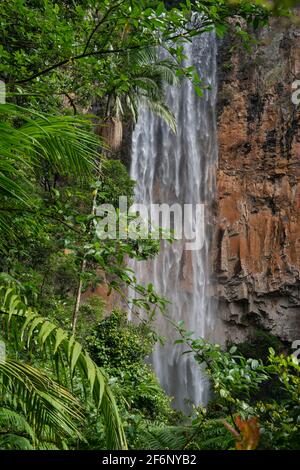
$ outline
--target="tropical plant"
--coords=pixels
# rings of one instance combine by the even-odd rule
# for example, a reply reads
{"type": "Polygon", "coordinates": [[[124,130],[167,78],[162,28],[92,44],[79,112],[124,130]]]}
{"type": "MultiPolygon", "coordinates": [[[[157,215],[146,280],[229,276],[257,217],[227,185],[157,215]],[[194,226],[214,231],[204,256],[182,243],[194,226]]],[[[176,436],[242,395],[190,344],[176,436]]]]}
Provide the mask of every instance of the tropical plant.
{"type": "Polygon", "coordinates": [[[0,104],[0,234],[1,268],[0,315],[8,358],[0,363],[0,449],[89,448],[127,449],[125,434],[132,448],[228,449],[234,447],[236,437],[243,448],[250,444],[245,423],[256,421],[260,425],[259,447],[296,448],[299,443],[299,371],[289,358],[270,355],[268,365],[255,358],[247,358],[233,350],[226,352],[195,339],[192,349],[198,361],[205,360],[215,392],[210,411],[199,410],[184,420],[170,409],[168,399],[144,360],[157,337],[143,325],[131,325],[118,311],[103,320],[104,305],[81,302],[81,292],[103,280],[128,303],[128,289],[137,293],[132,300],[132,310],[144,309],[152,319],[158,308],[164,310],[167,301],[157,295],[152,285],[139,286],[134,272],[127,267],[128,256],[144,260],[156,254],[159,248],[157,241],[98,240],[94,235],[95,204],[105,202],[117,205],[117,195],[132,196],[133,184],[120,163],[103,161],[103,154],[107,152],[104,140],[115,150],[122,140],[123,124],[129,126],[136,120],[139,107],[145,105],[164,119],[175,130],[174,118],[164,102],[164,86],[175,84],[181,76],[190,79],[199,95],[206,77],[199,77],[194,67],[185,67],[183,41],[189,41],[195,35],[214,30],[219,37],[230,29],[238,34],[243,44],[249,41],[249,33],[244,26],[250,23],[254,29],[266,23],[270,14],[288,11],[279,5],[294,6],[295,0],[267,2],[273,9],[263,1],[177,0],[162,2],[158,0],[33,0],[1,0],[0,5],[1,27],[0,57],[0,79],[6,83],[7,100],[17,104],[0,104]],[[270,377],[275,377],[281,389],[277,399],[263,400],[260,394],[263,385],[270,382],[270,377]],[[95,329],[84,341],[90,348],[90,355],[73,335],[69,335],[72,308],[74,332],[79,311],[81,315],[77,338],[95,329]],[[94,135],[89,116],[81,117],[95,103],[94,124],[103,138],[94,135]],[[118,398],[119,413],[114,396],[118,398]]]}
{"type": "Polygon", "coordinates": [[[238,347],[234,346],[228,351],[223,351],[219,345],[213,345],[200,338],[194,339],[192,333],[185,330],[182,321],[176,327],[182,338],[176,342],[186,344],[190,353],[194,354],[195,359],[198,363],[206,366],[205,370],[211,381],[216,406],[223,412],[223,417],[231,422],[225,426],[238,438],[237,448],[255,448],[259,444],[260,448],[285,449],[299,449],[300,421],[300,367],[296,359],[291,355],[276,355],[274,350],[270,347],[268,357],[265,363],[260,359],[246,358],[236,352],[238,347]],[[261,394],[261,389],[267,382],[279,381],[277,396],[261,394]]]}
{"type": "Polygon", "coordinates": [[[57,383],[40,370],[28,364],[12,359],[0,362],[0,388],[1,392],[0,429],[0,448],[8,448],[31,449],[51,446],[58,448],[67,448],[67,438],[82,438],[79,428],[80,422],[83,418],[82,407],[79,401],[66,389],[57,383]]]}
{"type": "MultiPolygon", "coordinates": [[[[112,0],[100,2],[96,0],[74,0],[70,3],[63,0],[55,0],[32,2],[21,2],[17,0],[3,0],[0,6],[2,22],[1,62],[0,69],[1,78],[7,81],[10,90],[30,97],[31,104],[51,103],[52,106],[59,106],[59,99],[64,96],[74,104],[72,97],[76,96],[75,103],[82,100],[89,101],[92,96],[105,96],[106,91],[101,82],[111,73],[111,62],[107,59],[134,51],[141,51],[147,48],[163,45],[178,63],[178,68],[182,70],[182,40],[215,28],[218,34],[222,34],[230,27],[235,27],[231,18],[243,18],[248,22],[257,26],[265,24],[268,18],[269,10],[249,0],[227,2],[223,0],[193,1],[188,0],[165,2],[154,0],[150,3],[146,0],[112,0]],[[201,20],[191,23],[194,12],[198,12],[201,20]],[[16,27],[14,20],[17,14],[20,28],[16,27]]],[[[193,78],[195,70],[185,70],[186,74],[193,78]]],[[[240,21],[237,21],[237,31],[241,30],[240,21]]],[[[112,74],[119,71],[114,69],[112,74]]]]}
{"type": "Polygon", "coordinates": [[[141,439],[143,448],[151,450],[161,450],[165,449],[174,450],[226,450],[234,448],[234,439],[228,430],[224,427],[219,419],[215,419],[211,417],[204,417],[202,409],[198,416],[191,421],[185,424],[181,424],[174,426],[158,426],[145,429],[141,439]]]}
{"type": "MultiPolygon", "coordinates": [[[[14,350],[19,353],[23,350],[27,351],[33,348],[43,354],[44,359],[48,359],[46,363],[57,381],[71,387],[76,379],[80,384],[79,388],[92,400],[104,421],[108,448],[115,449],[126,449],[126,441],[114,397],[108,384],[107,378],[103,371],[95,364],[89,355],[73,337],[69,338],[66,332],[28,307],[20,298],[13,288],[1,288],[1,300],[0,313],[5,324],[4,333],[9,342],[10,348],[14,346],[14,350]]],[[[16,399],[19,395],[15,382],[11,382],[10,386],[14,392],[16,399]]],[[[3,363],[0,370],[4,374],[7,369],[7,361],[3,363]]],[[[31,412],[39,423],[38,408],[31,412]]]]}
{"type": "Polygon", "coordinates": [[[155,343],[155,337],[148,323],[137,324],[128,321],[126,312],[114,310],[109,316],[97,324],[88,339],[89,351],[94,361],[107,372],[112,384],[112,389],[117,397],[126,434],[131,447],[137,448],[141,438],[145,433],[145,428],[161,424],[169,425],[179,416],[171,407],[171,398],[166,396],[149,365],[145,363],[152,351],[155,343]]]}
{"type": "MultiPolygon", "coordinates": [[[[41,182],[46,188],[50,189],[57,174],[67,174],[71,172],[79,177],[91,175],[95,161],[98,157],[99,139],[88,129],[91,125],[88,118],[64,116],[48,116],[10,104],[0,104],[0,193],[2,200],[2,205],[0,209],[0,229],[3,233],[0,239],[0,248],[3,247],[3,235],[8,232],[10,236],[14,236],[12,228],[13,219],[16,214],[38,214],[41,202],[36,184],[41,182]]],[[[59,213],[56,217],[59,221],[59,213]]]]}
{"type": "MultiPolygon", "coordinates": [[[[178,84],[178,77],[176,74],[176,63],[170,58],[162,59],[159,55],[157,48],[146,48],[142,50],[135,50],[129,51],[125,54],[114,56],[111,60],[111,69],[117,72],[107,76],[107,83],[105,83],[106,97],[105,96],[106,104],[104,118],[106,122],[106,126],[110,127],[108,120],[115,119],[111,122],[116,130],[116,121],[121,122],[125,115],[129,113],[134,122],[137,122],[139,107],[143,106],[149,109],[159,116],[163,118],[175,133],[176,128],[176,124],[174,116],[172,112],[165,103],[165,87],[168,85],[174,85],[178,84]]],[[[103,134],[109,134],[108,142],[115,150],[121,142],[121,134],[118,129],[119,137],[114,138],[113,135],[107,133],[106,127],[103,127],[103,134]]]]}
{"type": "Polygon", "coordinates": [[[70,116],[52,116],[30,110],[11,104],[0,104],[0,136],[1,172],[0,189],[13,196],[17,196],[23,201],[24,194],[14,182],[13,178],[8,181],[5,175],[10,176],[19,168],[24,171],[18,175],[19,179],[23,177],[23,184],[41,168],[49,166],[52,173],[57,172],[65,173],[71,171],[75,174],[83,176],[91,173],[95,160],[98,156],[99,140],[91,131],[91,122],[88,117],[70,116]]]}

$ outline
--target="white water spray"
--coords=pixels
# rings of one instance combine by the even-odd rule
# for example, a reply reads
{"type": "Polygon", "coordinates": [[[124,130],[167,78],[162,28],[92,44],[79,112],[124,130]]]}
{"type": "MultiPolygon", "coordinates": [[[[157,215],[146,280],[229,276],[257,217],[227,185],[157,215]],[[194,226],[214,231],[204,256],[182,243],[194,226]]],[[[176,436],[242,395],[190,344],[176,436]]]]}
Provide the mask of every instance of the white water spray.
{"type": "MultiPolygon", "coordinates": [[[[185,45],[186,65],[195,65],[205,84],[211,86],[211,90],[206,90],[201,98],[197,96],[191,83],[186,80],[178,87],[168,87],[167,92],[167,103],[174,113],[177,121],[177,134],[175,135],[162,120],[144,108],[140,110],[138,121],[133,134],[131,176],[136,182],[135,202],[146,204],[205,204],[208,209],[213,201],[215,167],[217,159],[217,138],[215,108],[216,98],[216,41],[213,33],[205,33],[185,45]]],[[[167,312],[174,322],[184,320],[186,329],[194,332],[197,337],[211,337],[214,323],[214,314],[209,297],[209,262],[208,258],[209,230],[206,230],[204,248],[196,251],[186,251],[186,240],[175,241],[172,245],[163,240],[160,254],[152,261],[136,261],[133,266],[138,282],[142,284],[152,283],[157,292],[171,301],[167,312]]],[[[160,382],[166,391],[175,398],[175,407],[186,409],[185,399],[189,399],[196,404],[207,402],[208,387],[206,379],[191,356],[182,354],[182,347],[173,343],[178,337],[174,329],[159,313],[155,327],[159,334],[167,338],[165,345],[157,345],[153,355],[153,365],[160,382]]]]}

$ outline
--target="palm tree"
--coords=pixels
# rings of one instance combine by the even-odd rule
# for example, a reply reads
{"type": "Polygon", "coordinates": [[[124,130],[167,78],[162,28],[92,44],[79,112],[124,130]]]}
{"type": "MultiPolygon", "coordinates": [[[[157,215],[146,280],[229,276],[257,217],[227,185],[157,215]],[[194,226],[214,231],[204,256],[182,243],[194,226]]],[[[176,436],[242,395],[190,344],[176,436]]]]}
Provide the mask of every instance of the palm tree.
{"type": "Polygon", "coordinates": [[[179,82],[175,72],[175,62],[167,58],[161,58],[157,48],[149,48],[141,50],[135,50],[129,51],[124,54],[120,54],[113,58],[110,63],[110,69],[115,70],[115,75],[117,78],[104,84],[106,93],[104,110],[102,106],[104,126],[100,126],[99,132],[112,150],[117,150],[121,144],[122,140],[122,122],[125,116],[132,119],[134,123],[137,122],[139,107],[144,106],[148,108],[154,113],[162,118],[171,128],[175,133],[176,129],[176,124],[174,116],[172,112],[165,103],[165,89],[167,85],[175,85],[179,82]]]}
{"type": "MultiPolygon", "coordinates": [[[[1,435],[0,446],[30,447],[54,439],[59,435],[65,436],[76,435],[80,437],[77,427],[78,422],[82,419],[82,409],[77,400],[64,386],[66,377],[65,368],[69,370],[69,385],[76,370],[79,375],[84,390],[89,389],[95,404],[104,418],[109,448],[126,449],[126,443],[116,404],[105,375],[94,363],[78,342],[61,329],[27,307],[13,288],[2,288],[0,290],[1,302],[0,309],[7,326],[7,332],[10,346],[13,337],[17,353],[24,347],[24,339],[28,348],[33,342],[36,349],[51,355],[52,361],[46,363],[52,365],[55,380],[47,377],[46,372],[18,360],[9,359],[0,363],[0,399],[4,407],[0,427],[8,430],[1,435]],[[14,427],[15,432],[8,431],[14,427]],[[18,431],[22,430],[21,436],[18,431]]],[[[64,116],[47,116],[40,113],[32,112],[11,104],[0,105],[0,193],[2,204],[0,215],[0,242],[6,236],[13,233],[12,226],[15,208],[21,213],[38,209],[38,195],[34,184],[40,173],[46,166],[49,171],[56,172],[70,173],[83,177],[91,175],[98,157],[99,138],[90,131],[91,124],[87,118],[64,116]]]]}
{"type": "MultiPolygon", "coordinates": [[[[75,376],[85,394],[90,397],[103,420],[105,425],[107,445],[109,449],[127,449],[126,440],[114,397],[105,374],[93,361],[89,355],[73,336],[69,337],[65,331],[36,312],[28,307],[13,287],[6,288],[2,287],[0,291],[0,312],[4,325],[3,334],[8,343],[10,350],[14,350],[16,355],[20,355],[34,347],[36,353],[44,354],[46,360],[43,362],[49,370],[42,371],[40,366],[36,368],[19,360],[6,359],[0,363],[0,400],[2,405],[9,410],[4,416],[4,420],[9,421],[16,415],[12,413],[21,413],[19,422],[15,422],[17,427],[23,427],[33,442],[37,435],[38,442],[52,438],[56,439],[60,432],[64,436],[77,435],[80,439],[81,435],[78,429],[78,422],[82,417],[82,407],[68,390],[72,385],[75,376]],[[53,377],[49,378],[49,371],[53,377]]],[[[7,432],[3,434],[7,441],[10,434],[16,437],[16,433],[7,432]]],[[[0,430],[3,425],[0,414],[0,430]]]]}

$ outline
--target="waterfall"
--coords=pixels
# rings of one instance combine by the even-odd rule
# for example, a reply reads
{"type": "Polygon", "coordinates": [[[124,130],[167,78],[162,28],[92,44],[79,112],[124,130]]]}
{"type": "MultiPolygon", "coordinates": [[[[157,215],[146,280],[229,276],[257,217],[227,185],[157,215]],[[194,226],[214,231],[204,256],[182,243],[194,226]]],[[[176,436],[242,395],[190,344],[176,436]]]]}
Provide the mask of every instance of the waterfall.
{"type": "MultiPolygon", "coordinates": [[[[169,107],[173,110],[177,120],[177,134],[175,135],[161,119],[155,116],[147,109],[140,109],[139,118],[132,137],[132,153],[131,176],[136,182],[135,201],[148,205],[152,203],[182,204],[205,204],[207,214],[213,200],[215,167],[217,159],[217,138],[215,108],[216,96],[216,42],[214,33],[205,33],[185,45],[186,65],[195,65],[205,84],[210,86],[201,98],[197,96],[190,81],[186,80],[178,87],[168,87],[166,94],[169,107]]],[[[206,221],[205,240],[202,250],[186,251],[186,240],[177,240],[171,244],[163,240],[160,253],[153,261],[135,261],[132,266],[136,274],[137,280],[142,284],[152,283],[158,293],[170,300],[167,313],[175,321],[184,320],[186,329],[194,332],[197,337],[210,337],[214,322],[212,305],[209,299],[209,266],[208,259],[209,225],[206,221]]],[[[152,358],[153,366],[161,384],[168,393],[175,398],[175,406],[186,410],[186,398],[195,404],[206,403],[208,390],[207,380],[192,357],[186,354],[182,355],[182,345],[174,345],[174,340],[178,338],[176,331],[162,315],[158,314],[156,322],[156,330],[168,340],[164,345],[157,345],[152,358]]]]}

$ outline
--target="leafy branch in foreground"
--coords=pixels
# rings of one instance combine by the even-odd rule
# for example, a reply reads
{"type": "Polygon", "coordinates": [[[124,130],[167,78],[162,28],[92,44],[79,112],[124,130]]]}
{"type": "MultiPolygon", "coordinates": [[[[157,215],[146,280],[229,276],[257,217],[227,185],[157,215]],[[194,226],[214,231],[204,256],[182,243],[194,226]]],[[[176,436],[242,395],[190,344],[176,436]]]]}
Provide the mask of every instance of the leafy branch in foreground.
{"type": "Polygon", "coordinates": [[[0,104],[0,151],[1,159],[0,176],[0,189],[22,200],[25,190],[21,191],[12,177],[17,168],[20,172],[18,179],[22,178],[22,182],[28,181],[28,170],[32,176],[39,168],[49,165],[52,171],[66,172],[71,171],[76,175],[84,176],[90,174],[94,166],[94,159],[98,157],[99,138],[91,132],[91,122],[88,117],[70,116],[52,116],[28,110],[12,104],[0,104]]]}
{"type": "Polygon", "coordinates": [[[10,104],[0,104],[0,194],[2,201],[0,217],[0,249],[5,245],[2,238],[16,236],[13,229],[14,211],[9,211],[10,206],[20,210],[38,209],[41,202],[39,192],[35,184],[45,181],[45,174],[49,178],[54,178],[55,174],[65,175],[69,173],[83,178],[91,175],[96,161],[99,157],[98,151],[100,140],[91,130],[91,122],[87,117],[51,116],[32,111],[10,104]]]}
{"type": "Polygon", "coordinates": [[[227,422],[226,426],[239,439],[237,448],[254,448],[258,443],[258,431],[260,435],[260,448],[285,449],[299,449],[300,427],[300,366],[292,355],[283,355],[277,356],[272,348],[269,348],[269,353],[266,363],[259,359],[246,358],[237,352],[237,347],[233,346],[229,351],[223,351],[219,345],[213,345],[201,338],[193,339],[193,333],[185,330],[183,322],[179,322],[175,327],[182,338],[176,341],[189,347],[186,353],[192,353],[198,363],[206,365],[205,373],[209,376],[214,394],[214,400],[224,417],[231,421],[232,427],[227,422]],[[269,384],[276,388],[277,392],[275,399],[263,393],[264,387],[269,384]]]}
{"type": "Polygon", "coordinates": [[[0,312],[5,325],[4,331],[10,345],[14,344],[16,351],[27,350],[31,347],[45,354],[47,358],[52,360],[46,364],[52,367],[52,371],[59,383],[68,383],[71,387],[75,375],[86,395],[89,394],[104,421],[108,449],[127,449],[126,440],[115,400],[108,383],[106,375],[93,361],[89,355],[73,337],[68,337],[66,332],[31,309],[23,302],[13,288],[1,288],[1,295],[0,312]]]}

